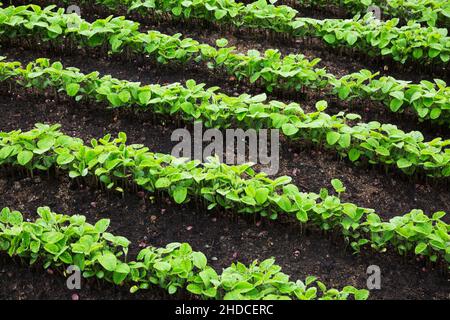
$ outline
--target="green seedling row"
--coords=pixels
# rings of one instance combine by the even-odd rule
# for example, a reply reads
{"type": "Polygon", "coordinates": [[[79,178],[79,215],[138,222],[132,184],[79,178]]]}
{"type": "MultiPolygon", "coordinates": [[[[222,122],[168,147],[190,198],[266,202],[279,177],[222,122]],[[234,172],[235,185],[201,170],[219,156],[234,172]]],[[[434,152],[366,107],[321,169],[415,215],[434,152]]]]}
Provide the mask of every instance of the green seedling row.
{"type": "Polygon", "coordinates": [[[265,94],[254,96],[244,94],[237,97],[231,97],[217,91],[217,87],[205,89],[203,84],[198,84],[193,80],[188,80],[184,86],[178,83],[163,86],[154,84],[143,86],[139,83],[120,80],[107,75],[102,77],[96,72],[85,75],[75,68],[65,68],[58,62],[51,64],[48,59],[39,59],[23,68],[19,62],[0,62],[0,81],[13,81],[16,85],[27,88],[33,88],[42,92],[48,89],[52,92],[62,92],[78,101],[89,101],[105,103],[112,108],[134,107],[143,110],[149,110],[155,114],[181,118],[187,123],[201,121],[208,128],[220,128],[239,127],[245,129],[280,129],[284,135],[293,140],[301,139],[336,150],[342,157],[347,157],[354,162],[363,160],[373,164],[381,164],[398,168],[408,175],[420,171],[434,177],[450,177],[450,152],[448,148],[450,141],[439,138],[426,142],[421,132],[415,131],[406,133],[393,125],[376,122],[350,124],[360,118],[358,115],[341,113],[330,115],[325,112],[327,105],[326,101],[319,101],[316,105],[316,112],[305,113],[298,103],[285,104],[279,101],[266,101],[265,94]]]}
{"type": "Polygon", "coordinates": [[[174,157],[170,155],[149,152],[148,148],[136,144],[126,145],[127,136],[122,132],[115,140],[109,134],[100,140],[92,139],[89,145],[80,140],[60,133],[58,125],[50,125],[37,124],[35,128],[26,132],[18,131],[0,132],[0,165],[5,167],[22,167],[32,172],[36,170],[45,171],[55,168],[62,172],[68,172],[70,178],[90,179],[123,193],[125,188],[130,188],[137,186],[151,193],[163,192],[169,195],[176,203],[181,204],[192,200],[203,202],[208,209],[218,207],[246,215],[259,214],[274,220],[280,215],[287,215],[296,219],[302,224],[311,224],[324,230],[340,233],[356,252],[369,248],[382,252],[394,247],[401,255],[416,255],[428,257],[432,261],[440,261],[447,266],[450,261],[450,226],[442,220],[446,213],[441,211],[428,216],[420,210],[413,210],[407,214],[384,221],[371,209],[363,208],[351,203],[341,202],[339,195],[346,189],[338,179],[333,180],[332,184],[338,196],[330,195],[327,189],[322,189],[320,194],[300,192],[287,175],[272,180],[264,173],[256,173],[249,164],[231,166],[219,163],[217,159],[211,158],[205,163],[174,157]]]}
{"type": "Polygon", "coordinates": [[[292,54],[282,57],[278,50],[267,50],[264,54],[252,49],[247,54],[235,53],[233,47],[225,47],[227,43],[226,39],[217,40],[219,49],[200,43],[189,38],[182,38],[179,34],[171,36],[154,31],[144,33],[138,32],[139,24],[122,18],[101,19],[91,24],[74,15],[64,14],[62,10],[56,12],[50,7],[43,9],[37,6],[23,6],[0,9],[0,25],[4,27],[0,32],[3,37],[38,37],[45,41],[65,41],[69,38],[77,45],[94,47],[107,46],[114,54],[126,51],[149,55],[160,64],[175,61],[185,63],[192,61],[206,63],[209,68],[222,70],[240,80],[245,79],[266,88],[270,93],[275,87],[279,90],[300,90],[304,87],[315,89],[326,89],[343,100],[362,98],[383,102],[392,112],[400,112],[409,106],[416,112],[420,119],[430,119],[440,123],[450,124],[450,90],[444,81],[436,79],[434,83],[425,80],[417,84],[397,80],[391,77],[382,77],[365,70],[338,78],[323,69],[315,67],[320,60],[316,59],[310,61],[300,54],[292,54]]]}
{"type": "Polygon", "coordinates": [[[448,0],[332,0],[292,0],[292,2],[302,6],[321,7],[329,6],[331,4],[344,7],[349,12],[355,14],[364,14],[372,6],[376,6],[380,8],[383,16],[397,17],[403,20],[414,20],[418,22],[425,23],[429,26],[434,26],[439,25],[446,26],[450,26],[450,4],[448,0]]]}
{"type": "Polygon", "coordinates": [[[200,19],[212,22],[248,28],[265,29],[290,35],[294,37],[315,37],[334,47],[349,47],[372,56],[388,56],[397,61],[403,63],[410,61],[433,62],[447,64],[450,59],[450,40],[447,28],[423,27],[417,22],[412,20],[403,26],[398,26],[400,20],[396,18],[386,21],[381,21],[374,18],[372,14],[367,14],[362,17],[358,14],[352,19],[328,19],[320,20],[309,18],[297,17],[298,13],[294,8],[282,5],[277,6],[269,3],[265,0],[260,0],[246,5],[230,0],[226,1],[208,0],[112,0],[82,0],[81,3],[105,5],[114,10],[124,5],[130,12],[135,11],[145,16],[152,15],[156,12],[163,12],[175,17],[200,19]]]}
{"type": "Polygon", "coordinates": [[[83,215],[65,215],[53,213],[48,207],[41,207],[36,210],[39,216],[35,221],[25,221],[21,213],[5,207],[0,213],[0,251],[6,252],[11,256],[27,260],[32,264],[39,262],[46,268],[66,268],[70,266],[77,266],[85,279],[93,277],[119,285],[131,286],[131,292],[158,286],[173,294],[180,290],[187,290],[189,293],[204,299],[237,300],[289,299],[312,300],[345,300],[351,297],[364,300],[369,296],[368,290],[360,290],[348,285],[341,291],[334,289],[327,289],[325,285],[312,276],[307,277],[305,281],[290,281],[289,276],[281,272],[281,267],[275,264],[274,259],[268,259],[261,262],[255,261],[247,266],[238,262],[225,269],[219,274],[209,265],[206,256],[201,252],[193,251],[188,243],[171,243],[164,247],[158,248],[150,246],[141,250],[134,261],[128,261],[129,240],[122,236],[117,236],[107,232],[110,223],[109,219],[100,219],[93,225],[88,223],[83,215]]]}

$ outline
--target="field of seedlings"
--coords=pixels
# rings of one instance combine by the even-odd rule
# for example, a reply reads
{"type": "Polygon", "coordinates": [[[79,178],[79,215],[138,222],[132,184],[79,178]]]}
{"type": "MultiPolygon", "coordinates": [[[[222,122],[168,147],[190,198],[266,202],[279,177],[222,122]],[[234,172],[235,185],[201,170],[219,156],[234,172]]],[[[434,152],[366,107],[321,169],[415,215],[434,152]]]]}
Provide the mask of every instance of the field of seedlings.
{"type": "Polygon", "coordinates": [[[0,20],[0,300],[49,299],[82,300],[110,299],[173,300],[450,300],[450,190],[450,34],[450,1],[444,0],[74,0],[0,0],[0,20]],[[184,154],[176,156],[182,144],[184,154]]]}

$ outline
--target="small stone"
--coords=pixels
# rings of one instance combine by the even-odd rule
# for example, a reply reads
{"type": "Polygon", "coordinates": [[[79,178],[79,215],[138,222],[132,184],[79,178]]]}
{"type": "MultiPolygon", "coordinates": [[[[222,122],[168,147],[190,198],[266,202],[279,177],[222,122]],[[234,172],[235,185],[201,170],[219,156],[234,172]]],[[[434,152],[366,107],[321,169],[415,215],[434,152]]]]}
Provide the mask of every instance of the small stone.
{"type": "Polygon", "coordinates": [[[158,218],[154,215],[150,216],[150,219],[151,223],[155,223],[157,219],[158,218]]]}
{"type": "Polygon", "coordinates": [[[54,273],[52,269],[47,269],[47,273],[51,275],[55,274],[54,273]]]}
{"type": "Polygon", "coordinates": [[[78,294],[77,295],[76,293],[72,294],[72,298],[71,296],[72,300],[76,301],[80,299],[79,298],[78,294]]]}
{"type": "Polygon", "coordinates": [[[211,259],[212,261],[216,261],[219,259],[216,257],[212,257],[211,259]]]}
{"type": "Polygon", "coordinates": [[[92,202],[90,203],[91,207],[96,208],[97,207],[97,203],[96,202],[92,202]]]}
{"type": "Polygon", "coordinates": [[[19,183],[21,182],[15,181],[13,185],[13,189],[16,191],[20,190],[21,188],[21,184],[19,183]]]}
{"type": "Polygon", "coordinates": [[[267,231],[262,231],[258,233],[258,237],[262,238],[260,237],[266,237],[268,233],[267,231]]]}
{"type": "Polygon", "coordinates": [[[187,226],[186,229],[187,231],[191,231],[193,228],[193,226],[187,226]]]}

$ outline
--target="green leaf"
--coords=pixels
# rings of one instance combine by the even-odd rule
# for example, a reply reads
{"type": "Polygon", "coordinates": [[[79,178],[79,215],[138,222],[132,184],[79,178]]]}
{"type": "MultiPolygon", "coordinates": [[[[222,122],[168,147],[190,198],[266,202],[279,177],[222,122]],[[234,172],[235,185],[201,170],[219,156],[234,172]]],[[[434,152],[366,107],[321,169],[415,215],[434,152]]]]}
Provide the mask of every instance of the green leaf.
{"type": "Polygon", "coordinates": [[[441,51],[440,56],[441,60],[444,62],[448,62],[450,59],[450,53],[442,52],[441,51]]]}
{"type": "Polygon", "coordinates": [[[156,181],[155,186],[157,188],[166,188],[170,186],[171,182],[168,178],[162,177],[164,178],[160,178],[156,181]]]}
{"type": "Polygon", "coordinates": [[[390,103],[390,107],[391,111],[396,112],[399,110],[403,103],[403,100],[400,100],[395,98],[393,99],[392,99],[390,103]]]}
{"type": "MultiPolygon", "coordinates": [[[[126,276],[126,275],[130,273],[130,268],[128,264],[126,263],[119,262],[114,272],[117,273],[121,274],[126,276]]],[[[119,283],[122,282],[121,280],[119,283]]]]}
{"type": "Polygon", "coordinates": [[[110,224],[110,220],[108,219],[101,219],[95,224],[95,228],[97,232],[102,233],[106,231],[110,224]]]}
{"type": "Polygon", "coordinates": [[[60,165],[64,165],[72,162],[75,158],[72,154],[66,153],[62,153],[64,154],[60,154],[57,158],[57,164],[60,165]]]}
{"type": "Polygon", "coordinates": [[[338,91],[338,95],[340,99],[345,100],[349,95],[351,91],[351,89],[350,88],[346,86],[341,86],[343,87],[340,87],[338,91]]]}
{"type": "Polygon", "coordinates": [[[283,124],[282,127],[283,134],[285,134],[287,136],[291,136],[295,134],[299,131],[299,128],[298,128],[294,125],[290,123],[285,123],[287,124],[283,124]]]}
{"type": "MultiPolygon", "coordinates": [[[[129,273],[118,272],[114,272],[113,275],[113,282],[118,285],[122,284],[122,283],[126,278],[128,274],[129,273]]],[[[122,265],[129,266],[125,264],[124,264],[122,265]]]]}
{"type": "Polygon", "coordinates": [[[400,91],[393,91],[389,93],[389,95],[399,100],[403,100],[404,98],[404,92],[400,91]]]}
{"type": "Polygon", "coordinates": [[[23,217],[21,213],[17,211],[10,211],[8,217],[8,223],[14,226],[16,226],[20,225],[23,221],[23,217]]]}
{"type": "Polygon", "coordinates": [[[440,54],[440,50],[434,49],[435,48],[430,48],[428,52],[428,56],[431,58],[434,58],[440,54]]]}
{"type": "Polygon", "coordinates": [[[62,34],[62,29],[60,25],[56,24],[53,24],[48,27],[48,29],[49,31],[56,34],[62,34]]]}
{"type": "Polygon", "coordinates": [[[171,10],[174,15],[177,16],[181,15],[183,8],[181,7],[173,7],[172,10],[171,10]]]}
{"type": "Polygon", "coordinates": [[[26,150],[19,152],[19,154],[17,156],[17,160],[20,165],[24,166],[29,163],[32,160],[33,156],[33,152],[26,150]]]}
{"type": "Polygon", "coordinates": [[[10,209],[6,207],[4,208],[0,211],[0,222],[3,223],[7,223],[9,218],[10,213],[10,209]]]}
{"type": "Polygon", "coordinates": [[[336,41],[336,37],[332,34],[328,34],[323,37],[326,42],[330,44],[334,44],[336,41]]]}
{"type": "Polygon", "coordinates": [[[171,265],[167,262],[159,261],[154,264],[154,268],[157,270],[165,272],[170,270],[171,269],[171,265]]]}
{"type": "Polygon", "coordinates": [[[207,263],[207,259],[205,255],[203,253],[199,252],[193,252],[192,254],[193,262],[194,266],[195,266],[200,269],[204,269],[206,267],[207,263]]]}
{"type": "Polygon", "coordinates": [[[219,38],[221,39],[217,39],[216,42],[216,46],[222,48],[222,47],[226,47],[228,44],[228,40],[224,38],[219,38]]]}
{"type": "Polygon", "coordinates": [[[439,108],[433,108],[430,113],[430,117],[431,119],[435,119],[439,118],[439,117],[441,113],[441,109],[439,108]]]}
{"type": "Polygon", "coordinates": [[[260,204],[260,205],[265,203],[268,197],[269,191],[267,188],[259,188],[256,190],[256,194],[255,199],[258,204],[260,204]]]}
{"type": "Polygon", "coordinates": [[[173,197],[176,203],[179,204],[183,203],[185,200],[187,196],[187,188],[185,187],[180,186],[175,189],[173,193],[173,197]]]}
{"type": "Polygon", "coordinates": [[[224,17],[227,13],[227,11],[221,9],[217,9],[216,11],[215,9],[214,15],[217,20],[219,20],[224,17]]]}
{"type": "Polygon", "coordinates": [[[291,210],[292,205],[288,197],[284,195],[282,195],[277,201],[278,206],[283,210],[283,211],[288,212],[291,210]]]}
{"type": "Polygon", "coordinates": [[[117,94],[113,93],[109,94],[107,96],[108,101],[113,105],[111,106],[117,107],[122,105],[123,104],[121,100],[117,94]]]}
{"type": "Polygon", "coordinates": [[[332,178],[331,183],[336,192],[340,193],[345,191],[346,189],[341,181],[342,180],[337,179],[333,179],[332,178]]]}
{"type": "Polygon", "coordinates": [[[414,48],[413,53],[413,57],[416,59],[420,59],[423,55],[423,49],[421,48],[414,48]]]}
{"type": "Polygon", "coordinates": [[[332,131],[331,131],[327,133],[326,139],[328,144],[330,145],[334,145],[340,138],[340,133],[332,131]]]}
{"type": "Polygon", "coordinates": [[[348,32],[346,36],[346,40],[349,45],[353,45],[355,42],[356,44],[356,42],[358,38],[358,34],[355,32],[348,32]]]}
{"type": "Polygon", "coordinates": [[[306,211],[302,209],[300,209],[296,214],[296,218],[301,222],[307,222],[308,220],[308,216],[306,211]]]}
{"type": "Polygon", "coordinates": [[[360,151],[354,148],[353,148],[349,151],[348,155],[350,160],[353,162],[359,159],[360,155],[360,151]]]}
{"type": "Polygon", "coordinates": [[[323,100],[321,100],[317,102],[315,106],[316,110],[321,111],[325,111],[323,110],[327,109],[328,104],[327,101],[323,100]]]}
{"type": "Polygon", "coordinates": [[[139,102],[143,105],[147,105],[149,102],[151,98],[151,92],[150,90],[146,90],[139,93],[138,96],[139,102]]]}
{"type": "Polygon", "coordinates": [[[119,99],[124,103],[130,102],[129,101],[131,98],[130,92],[128,90],[125,90],[121,91],[118,95],[119,99]]]}
{"type": "Polygon", "coordinates": [[[365,289],[360,289],[362,290],[357,290],[354,295],[356,301],[357,300],[367,300],[369,296],[369,291],[365,289]]]}
{"type": "Polygon", "coordinates": [[[53,244],[56,243],[64,238],[64,235],[60,232],[55,231],[51,231],[43,234],[42,239],[45,242],[53,244]]]}
{"type": "Polygon", "coordinates": [[[116,257],[113,253],[109,252],[104,252],[98,259],[99,262],[107,271],[114,272],[117,266],[117,262],[118,262],[116,257]]]}
{"type": "Polygon", "coordinates": [[[201,294],[203,290],[202,289],[199,285],[194,284],[190,284],[187,286],[187,290],[192,293],[197,295],[201,294]]]}
{"type": "Polygon", "coordinates": [[[389,156],[390,154],[389,150],[387,148],[380,146],[379,146],[375,149],[376,153],[377,153],[383,156],[389,156]]]}
{"type": "Polygon", "coordinates": [[[412,164],[408,159],[402,158],[398,160],[397,163],[398,168],[402,169],[403,168],[407,168],[411,166],[412,164]]]}
{"type": "Polygon", "coordinates": [[[446,215],[446,212],[442,211],[437,211],[439,212],[435,212],[432,217],[435,221],[436,220],[440,219],[446,215]]]}
{"type": "Polygon", "coordinates": [[[66,91],[69,96],[72,97],[76,96],[79,91],[80,87],[80,85],[76,83],[71,83],[66,86],[66,91]]]}
{"type": "Polygon", "coordinates": [[[344,148],[348,148],[350,146],[351,142],[351,135],[347,133],[343,134],[341,134],[341,136],[338,142],[341,147],[344,148]]]}
{"type": "Polygon", "coordinates": [[[52,137],[46,137],[43,139],[38,141],[37,145],[39,149],[46,151],[50,149],[54,145],[55,141],[56,140],[52,137]]]}
{"type": "Polygon", "coordinates": [[[420,242],[415,248],[415,253],[416,255],[420,254],[426,250],[427,248],[427,244],[423,242],[420,242]]]}

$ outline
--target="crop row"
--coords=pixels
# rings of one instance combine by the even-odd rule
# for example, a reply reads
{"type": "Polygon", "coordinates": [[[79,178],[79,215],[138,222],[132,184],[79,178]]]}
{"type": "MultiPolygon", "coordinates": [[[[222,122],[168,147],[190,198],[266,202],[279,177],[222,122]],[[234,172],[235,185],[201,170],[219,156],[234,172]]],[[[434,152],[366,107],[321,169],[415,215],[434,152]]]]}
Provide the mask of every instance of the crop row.
{"type": "MultiPolygon", "coordinates": [[[[403,20],[414,20],[418,22],[423,22],[430,26],[435,26],[438,24],[444,26],[448,26],[450,22],[450,3],[446,0],[331,0],[290,0],[294,4],[305,6],[317,7],[319,8],[329,6],[332,4],[344,7],[349,12],[355,14],[364,14],[372,6],[376,6],[380,8],[383,15],[393,17],[397,17],[403,20]]],[[[280,2],[287,3],[285,0],[280,2]]]]}
{"type": "Polygon", "coordinates": [[[432,26],[439,24],[443,26],[449,26],[450,20],[450,3],[446,0],[339,0],[344,4],[346,8],[352,8],[359,7],[359,10],[363,9],[367,10],[369,7],[374,5],[379,7],[383,13],[385,13],[390,16],[397,17],[408,20],[414,19],[419,22],[425,22],[427,25],[432,26]]]}
{"type": "Polygon", "coordinates": [[[289,6],[276,6],[268,3],[264,0],[253,2],[247,5],[233,1],[201,0],[192,1],[178,0],[165,1],[157,0],[82,0],[81,3],[91,4],[95,3],[102,4],[114,9],[124,6],[130,11],[134,11],[146,17],[162,12],[177,17],[190,19],[194,18],[239,27],[268,29],[280,33],[288,34],[294,37],[317,37],[329,45],[354,48],[372,56],[390,56],[396,61],[404,63],[408,60],[418,60],[424,62],[442,62],[446,64],[450,59],[450,41],[447,28],[423,27],[415,21],[409,21],[407,25],[399,27],[399,19],[395,18],[387,21],[381,21],[368,14],[363,17],[358,15],[351,19],[328,19],[320,20],[309,18],[297,17],[298,12],[289,6]]]}
{"type": "Polygon", "coordinates": [[[280,129],[284,135],[294,140],[301,139],[332,148],[352,161],[367,160],[371,163],[381,163],[388,166],[394,166],[409,174],[421,170],[434,177],[450,177],[450,153],[447,147],[450,141],[437,138],[426,143],[422,134],[416,131],[406,133],[393,125],[373,122],[350,125],[346,122],[360,119],[358,115],[340,113],[332,116],[325,112],[327,104],[324,100],[316,104],[317,112],[305,113],[297,103],[285,104],[279,101],[266,101],[266,95],[251,96],[246,93],[238,97],[228,96],[217,91],[217,87],[204,89],[204,84],[196,84],[194,80],[188,80],[184,86],[178,83],[163,86],[156,84],[143,86],[139,83],[116,79],[108,75],[102,77],[96,72],[85,75],[75,68],[65,68],[58,62],[51,64],[48,59],[39,59],[23,68],[19,62],[8,62],[0,61],[0,81],[7,81],[21,87],[32,88],[42,92],[51,88],[50,92],[62,92],[78,101],[82,100],[106,103],[112,108],[135,107],[141,110],[148,110],[156,114],[180,118],[187,123],[202,121],[205,126],[225,129],[234,126],[244,129],[280,129]]]}
{"type": "MultiPolygon", "coordinates": [[[[3,27],[0,33],[3,37],[38,37],[45,41],[55,41],[68,38],[76,44],[95,47],[107,45],[114,54],[126,51],[150,55],[160,64],[173,60],[185,63],[189,61],[204,62],[211,68],[221,69],[239,79],[244,79],[262,86],[271,91],[275,88],[282,90],[299,90],[305,87],[316,89],[326,88],[341,99],[365,98],[383,102],[391,111],[399,112],[409,105],[421,119],[431,119],[446,124],[450,123],[450,90],[444,81],[436,79],[434,83],[425,80],[415,84],[385,76],[380,77],[365,70],[338,78],[322,69],[316,68],[319,58],[309,61],[302,55],[293,54],[283,57],[278,50],[267,50],[263,55],[253,49],[246,54],[236,53],[233,47],[224,47],[217,49],[206,44],[201,44],[189,38],[180,39],[180,35],[169,36],[153,31],[142,33],[138,31],[139,24],[120,18],[98,20],[91,24],[74,15],[63,14],[62,9],[55,13],[50,7],[43,10],[36,6],[11,8],[0,9],[0,23],[3,27]]],[[[222,39],[218,41],[218,46],[226,46],[226,40],[222,39]]]]}
{"type": "MultiPolygon", "coordinates": [[[[149,192],[164,191],[179,204],[194,200],[203,201],[209,210],[217,206],[247,215],[257,213],[275,220],[281,214],[294,217],[301,223],[314,225],[324,230],[331,230],[342,234],[356,252],[368,247],[383,252],[392,246],[402,255],[413,254],[426,256],[432,261],[442,261],[446,266],[450,261],[450,226],[441,219],[446,212],[436,212],[430,218],[420,210],[413,210],[407,214],[384,221],[371,209],[362,208],[350,203],[342,203],[339,196],[330,195],[326,189],[322,189],[320,194],[300,192],[296,186],[290,183],[291,177],[283,176],[273,180],[264,173],[256,173],[249,164],[230,166],[220,163],[214,158],[203,164],[197,161],[190,161],[163,154],[153,153],[141,145],[126,145],[126,135],[122,132],[114,141],[109,134],[100,140],[92,139],[90,145],[85,144],[82,140],[65,135],[59,131],[59,125],[50,125],[37,124],[35,128],[27,132],[18,131],[0,132],[0,166],[23,167],[31,171],[36,170],[46,171],[56,167],[58,171],[67,172],[72,179],[80,177],[102,183],[110,189],[115,189],[122,192],[127,187],[137,186],[149,192]]],[[[346,190],[340,181],[335,179],[332,184],[338,194],[346,190]]]]}
{"type": "Polygon", "coordinates": [[[315,277],[309,276],[305,282],[299,281],[294,282],[289,280],[289,276],[281,272],[281,267],[275,264],[273,259],[268,259],[261,262],[255,261],[248,266],[240,263],[234,263],[220,274],[208,265],[206,256],[201,252],[196,252],[186,243],[170,243],[164,248],[146,247],[139,252],[135,261],[128,261],[127,257],[130,241],[122,236],[117,236],[107,232],[110,223],[109,219],[101,219],[93,225],[88,223],[85,216],[56,214],[47,207],[39,207],[37,211],[39,218],[31,222],[24,220],[20,212],[4,208],[0,213],[0,251],[28,260],[32,264],[40,261],[45,268],[54,267],[60,268],[75,264],[82,272],[84,278],[96,277],[118,285],[129,285],[131,293],[141,289],[147,289],[154,285],[161,287],[173,294],[180,290],[186,289],[190,293],[205,299],[236,300],[289,299],[312,300],[316,299],[333,300],[345,300],[350,297],[366,300],[370,292],[347,286],[341,291],[334,289],[328,289],[315,277]]]}

